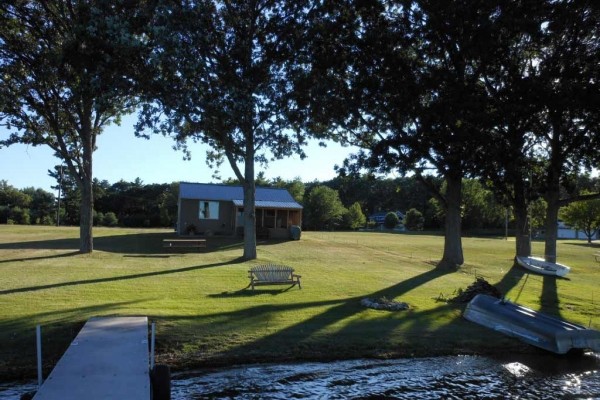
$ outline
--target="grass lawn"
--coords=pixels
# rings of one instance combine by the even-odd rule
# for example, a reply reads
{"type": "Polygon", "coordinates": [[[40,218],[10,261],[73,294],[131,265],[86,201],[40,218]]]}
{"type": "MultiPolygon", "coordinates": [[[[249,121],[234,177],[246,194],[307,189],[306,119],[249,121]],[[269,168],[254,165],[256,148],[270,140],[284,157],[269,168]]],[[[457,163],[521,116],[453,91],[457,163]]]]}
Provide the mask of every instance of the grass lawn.
{"type": "MultiPolygon", "coordinates": [[[[95,228],[95,252],[90,255],[77,254],[79,228],[32,227],[0,225],[0,372],[0,381],[35,376],[35,325],[42,324],[45,370],[49,371],[88,318],[103,315],[146,315],[157,324],[157,362],[170,364],[174,369],[249,362],[312,359],[320,360],[365,357],[395,357],[527,351],[534,349],[462,319],[463,305],[440,301],[456,294],[456,290],[468,287],[479,275],[497,287],[512,301],[562,317],[573,322],[600,329],[600,318],[594,318],[600,311],[600,266],[592,255],[600,249],[581,241],[561,241],[558,246],[559,261],[573,267],[566,280],[529,274],[512,264],[515,243],[498,238],[463,238],[466,264],[458,272],[444,273],[434,268],[442,253],[442,236],[375,233],[302,232],[301,241],[259,242],[257,261],[241,262],[242,240],[209,238],[207,250],[198,252],[168,253],[161,248],[161,239],[174,236],[171,230],[95,228]],[[290,264],[302,278],[302,289],[279,286],[262,286],[253,291],[246,289],[248,267],[263,263],[290,264]],[[366,309],[360,305],[361,298],[382,296],[409,303],[409,311],[391,312],[366,309]]],[[[534,253],[543,255],[543,243],[535,242],[534,253]]]]}

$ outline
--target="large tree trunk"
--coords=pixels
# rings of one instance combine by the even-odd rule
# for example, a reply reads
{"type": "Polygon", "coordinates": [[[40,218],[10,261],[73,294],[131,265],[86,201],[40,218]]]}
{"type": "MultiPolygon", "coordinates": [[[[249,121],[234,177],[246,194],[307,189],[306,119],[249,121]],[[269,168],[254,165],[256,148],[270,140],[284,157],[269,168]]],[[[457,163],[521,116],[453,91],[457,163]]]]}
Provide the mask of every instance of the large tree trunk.
{"type": "Polygon", "coordinates": [[[462,247],[461,232],[461,201],[462,179],[459,177],[446,177],[447,190],[446,193],[446,207],[445,230],[445,236],[443,257],[438,267],[446,269],[455,269],[464,263],[464,259],[462,247]]]}
{"type": "Polygon", "coordinates": [[[560,114],[551,114],[553,132],[553,136],[551,142],[550,154],[546,180],[546,188],[544,197],[547,203],[545,227],[545,260],[551,262],[556,262],[557,256],[557,241],[558,215],[560,207],[560,178],[564,160],[561,154],[561,142],[560,140],[562,128],[562,120],[560,114]]]}
{"type": "Polygon", "coordinates": [[[253,144],[252,140],[248,139],[245,161],[244,182],[244,251],[243,258],[246,260],[252,260],[257,258],[256,239],[256,224],[255,201],[256,196],[255,187],[254,162],[254,157],[253,144]]]}
{"type": "Polygon", "coordinates": [[[551,262],[556,262],[557,258],[558,215],[560,206],[559,199],[560,201],[560,195],[559,191],[553,188],[548,188],[548,189],[545,195],[545,199],[547,203],[545,230],[545,260],[551,262]]]}
{"type": "Polygon", "coordinates": [[[531,255],[531,249],[530,222],[527,209],[527,206],[519,205],[520,206],[515,205],[514,214],[515,212],[516,230],[516,256],[522,257],[526,257],[531,255]]]}
{"type": "Polygon", "coordinates": [[[93,185],[92,180],[87,178],[83,181],[82,190],[81,189],[82,194],[80,208],[80,253],[91,253],[93,250],[93,234],[92,230],[93,224],[93,205],[94,201],[93,196],[93,185]]]}
{"type": "Polygon", "coordinates": [[[91,253],[93,250],[93,206],[94,202],[93,193],[93,170],[92,165],[94,146],[94,138],[92,132],[91,117],[83,122],[82,133],[81,137],[83,150],[82,159],[82,171],[80,171],[80,180],[79,180],[81,191],[80,218],[80,253],[91,253]]]}
{"type": "Polygon", "coordinates": [[[255,186],[254,181],[250,182],[244,182],[244,251],[243,258],[246,260],[252,260],[257,258],[256,243],[256,225],[255,202],[255,186]]]}
{"type": "Polygon", "coordinates": [[[516,256],[523,257],[531,256],[531,232],[530,219],[528,211],[528,201],[526,198],[524,188],[524,182],[520,179],[516,179],[514,183],[515,196],[514,199],[514,210],[516,226],[516,256]]]}

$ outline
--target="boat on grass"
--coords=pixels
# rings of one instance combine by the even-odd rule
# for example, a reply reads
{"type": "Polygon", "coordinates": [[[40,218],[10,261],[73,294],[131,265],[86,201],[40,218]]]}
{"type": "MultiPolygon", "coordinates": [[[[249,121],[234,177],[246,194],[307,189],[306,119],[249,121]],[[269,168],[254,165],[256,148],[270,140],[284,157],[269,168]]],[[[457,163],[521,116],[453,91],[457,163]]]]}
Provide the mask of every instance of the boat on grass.
{"type": "Polygon", "coordinates": [[[570,267],[562,264],[545,261],[543,258],[528,256],[530,257],[521,257],[517,256],[516,259],[518,264],[524,268],[536,273],[547,275],[563,277],[570,272],[570,267]]]}
{"type": "Polygon", "coordinates": [[[514,337],[524,342],[557,354],[565,354],[572,350],[591,350],[595,352],[600,352],[600,331],[589,329],[583,326],[571,323],[549,315],[541,313],[514,303],[488,295],[478,294],[467,305],[463,315],[466,319],[509,336],[514,337]]]}

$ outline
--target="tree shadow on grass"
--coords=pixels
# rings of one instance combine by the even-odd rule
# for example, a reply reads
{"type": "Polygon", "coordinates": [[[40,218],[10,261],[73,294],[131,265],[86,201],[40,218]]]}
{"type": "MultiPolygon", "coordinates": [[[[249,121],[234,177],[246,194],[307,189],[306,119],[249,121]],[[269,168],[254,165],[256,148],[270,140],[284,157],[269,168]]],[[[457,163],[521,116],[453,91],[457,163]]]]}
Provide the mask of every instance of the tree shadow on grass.
{"type": "MultiPolygon", "coordinates": [[[[275,357],[301,358],[305,357],[326,358],[328,346],[335,349],[336,358],[345,353],[347,357],[378,356],[383,348],[386,356],[425,356],[435,354],[471,354],[480,349],[502,348],[517,351],[536,351],[525,344],[462,319],[464,304],[446,303],[432,309],[422,310],[415,308],[405,311],[394,312],[367,310],[360,304],[361,296],[323,302],[282,305],[262,305],[211,317],[212,323],[220,324],[223,331],[233,331],[240,323],[246,326],[265,324],[278,313],[305,310],[312,307],[330,306],[326,311],[256,340],[235,347],[220,356],[244,362],[259,359],[274,348],[282,349],[281,354],[269,354],[275,357]],[[396,343],[391,347],[389,341],[397,330],[403,331],[399,339],[406,341],[406,349],[402,348],[403,343],[396,343]],[[352,317],[362,312],[375,313],[374,317],[353,319],[352,317]],[[339,324],[341,328],[323,339],[323,332],[339,324]]],[[[385,297],[395,299],[450,272],[438,269],[433,269],[366,296],[373,298],[385,297]]],[[[506,292],[519,284],[526,272],[521,269],[511,268],[499,283],[506,292]]]]}
{"type": "MultiPolygon", "coordinates": [[[[164,248],[162,243],[163,239],[181,238],[172,232],[164,232],[128,234],[119,234],[94,237],[94,249],[100,251],[111,253],[123,254],[129,257],[134,256],[163,257],[178,256],[182,254],[199,254],[221,252],[233,250],[243,250],[244,245],[243,238],[227,236],[191,237],[198,239],[206,239],[207,247],[199,250],[191,248],[174,250],[169,248],[164,248]]],[[[25,261],[32,259],[39,259],[61,257],[79,254],[79,238],[65,238],[59,239],[6,243],[0,243],[0,250],[72,250],[66,254],[34,257],[28,258],[24,257],[8,260],[1,260],[0,262],[25,261]]],[[[269,245],[277,245],[288,242],[284,240],[262,240],[256,243],[260,246],[269,245]]]]}
{"type": "Polygon", "coordinates": [[[540,296],[540,301],[541,307],[540,311],[545,313],[559,317],[561,316],[560,309],[560,303],[558,295],[557,281],[557,277],[549,276],[544,276],[543,279],[542,292],[540,296]]]}
{"type": "Polygon", "coordinates": [[[28,261],[43,260],[60,258],[64,258],[71,257],[81,254],[79,251],[75,251],[77,252],[71,252],[46,256],[27,257],[10,259],[0,260],[0,264],[14,262],[21,262],[28,261]]]}
{"type": "Polygon", "coordinates": [[[538,278],[542,280],[542,292],[540,295],[540,311],[551,315],[560,316],[560,302],[558,294],[557,280],[569,280],[571,278],[554,276],[543,275],[531,273],[515,263],[513,266],[495,286],[504,294],[508,293],[512,289],[519,286],[516,296],[511,296],[511,301],[517,303],[519,299],[530,279],[538,278]]]}
{"type": "Polygon", "coordinates": [[[495,286],[505,295],[514,288],[519,287],[515,295],[511,296],[510,301],[517,303],[518,302],[530,279],[537,278],[542,278],[542,292],[540,295],[541,312],[551,314],[556,316],[560,316],[560,302],[558,296],[557,280],[570,280],[569,278],[534,274],[527,271],[524,268],[517,265],[514,265],[495,286]]]}
{"type": "MultiPolygon", "coordinates": [[[[158,233],[142,233],[138,234],[128,234],[94,237],[94,250],[116,253],[132,254],[157,254],[164,253],[162,246],[162,239],[169,236],[168,234],[158,233]]],[[[80,242],[78,238],[64,238],[58,239],[5,243],[0,243],[0,250],[69,250],[74,251],[77,255],[80,242]]]]}
{"type": "Polygon", "coordinates": [[[243,258],[237,258],[230,261],[210,264],[193,266],[187,267],[142,273],[135,274],[83,280],[65,282],[27,287],[2,290],[0,292],[0,296],[17,293],[35,292],[36,291],[71,286],[93,284],[143,278],[187,272],[198,270],[223,266],[244,262],[243,258]]]}
{"type": "Polygon", "coordinates": [[[586,241],[582,242],[567,242],[563,244],[570,246],[574,246],[588,248],[596,249],[600,249],[600,241],[595,241],[591,243],[589,243],[586,241]]]}
{"type": "Polygon", "coordinates": [[[502,278],[501,280],[494,285],[504,296],[511,290],[520,284],[521,288],[517,294],[516,298],[512,299],[513,301],[517,301],[528,279],[528,273],[523,282],[523,278],[526,274],[525,270],[521,266],[513,265],[502,278]]]}
{"type": "MultiPolygon", "coordinates": [[[[446,303],[432,309],[422,310],[412,308],[407,311],[394,312],[376,311],[381,315],[377,320],[365,319],[358,319],[350,322],[337,332],[335,336],[346,337],[350,336],[355,332],[362,332],[365,337],[378,337],[383,344],[392,337],[394,331],[402,330],[402,339],[406,340],[410,353],[402,350],[392,351],[392,356],[421,356],[447,354],[472,354],[483,348],[495,348],[509,351],[538,353],[539,350],[514,339],[462,319],[462,314],[465,304],[457,303],[446,303]],[[426,348],[419,348],[419,344],[429,343],[426,348]]],[[[426,283],[441,276],[425,273],[387,289],[385,294],[389,293],[391,298],[405,293],[418,285],[426,283]]],[[[542,300],[548,313],[557,313],[558,296],[555,277],[545,277],[542,300]]],[[[498,284],[507,291],[521,283],[526,284],[529,275],[522,268],[511,268],[498,284]]],[[[353,308],[352,302],[348,301],[322,314],[319,318],[338,312],[342,315],[339,320],[349,317],[353,308]]],[[[252,346],[266,345],[275,335],[262,341],[253,342],[252,346]]],[[[290,329],[298,329],[305,333],[305,322],[290,329]]],[[[382,295],[385,291],[379,291],[374,296],[382,295]]],[[[331,317],[328,324],[336,323],[331,317]]],[[[361,345],[359,337],[357,345],[361,345]]],[[[316,325],[315,332],[320,328],[316,325]]]]}
{"type": "Polygon", "coordinates": [[[28,315],[15,318],[0,320],[0,336],[17,331],[27,331],[31,330],[31,335],[35,336],[35,327],[40,321],[49,320],[53,321],[45,328],[50,329],[66,324],[72,324],[74,320],[81,325],[89,318],[96,316],[100,316],[119,315],[116,312],[124,307],[152,300],[147,298],[109,303],[97,304],[74,308],[37,312],[32,315],[28,315]]]}
{"type": "MultiPolygon", "coordinates": [[[[195,331],[201,331],[205,334],[196,344],[199,349],[188,367],[197,367],[198,363],[228,365],[233,363],[274,362],[314,359],[320,360],[367,357],[413,357],[452,354],[546,354],[541,350],[499,333],[463,319],[462,314],[465,304],[445,303],[433,308],[421,310],[416,306],[408,311],[391,312],[366,309],[360,305],[361,296],[340,299],[286,304],[260,304],[229,312],[191,317],[187,315],[165,317],[166,320],[180,320],[196,326],[195,331]],[[300,313],[311,314],[311,309],[324,307],[328,309],[277,331],[265,329],[271,320],[286,318],[286,313],[300,313]],[[252,334],[254,329],[268,333],[262,337],[248,341],[240,341],[239,330],[252,334]],[[214,350],[213,341],[224,350],[214,350]]],[[[446,275],[446,271],[433,269],[372,293],[368,297],[379,297],[396,298],[446,275]]],[[[506,292],[520,285],[522,291],[530,275],[520,268],[511,268],[497,284],[506,292]]],[[[547,285],[547,301],[551,299],[556,290],[549,279],[547,285]]],[[[174,335],[169,333],[171,328],[166,324],[161,330],[167,338],[174,335]]],[[[243,296],[250,295],[238,291],[230,294],[243,296]]]]}
{"type": "MultiPolygon", "coordinates": [[[[264,354],[276,349],[280,349],[282,353],[277,354],[277,358],[284,358],[294,352],[308,353],[312,350],[303,348],[303,342],[309,341],[320,335],[328,328],[366,310],[359,302],[365,296],[357,296],[344,299],[327,300],[312,302],[285,304],[262,304],[226,313],[222,313],[199,317],[199,320],[210,320],[210,329],[225,332],[234,332],[240,326],[248,327],[255,326],[268,325],[268,321],[278,314],[288,312],[303,312],[315,307],[330,306],[326,311],[308,318],[300,322],[248,343],[244,343],[220,355],[227,359],[247,361],[260,358],[260,353],[264,354]]],[[[396,298],[427,283],[446,275],[450,272],[438,269],[432,269],[384,289],[371,293],[368,297],[377,298],[381,297],[396,298]]],[[[372,321],[368,321],[369,328],[380,330],[380,326],[372,321]]],[[[328,339],[328,343],[333,346],[340,346],[337,340],[333,337],[328,339]]],[[[350,343],[345,339],[341,339],[341,343],[350,343]]],[[[181,319],[190,319],[186,316],[181,319]]],[[[353,336],[357,333],[348,333],[353,336]]]]}
{"type": "Polygon", "coordinates": [[[244,288],[234,291],[227,291],[215,294],[209,294],[208,297],[213,298],[224,298],[247,297],[251,297],[265,294],[276,295],[284,293],[290,290],[295,287],[295,285],[291,285],[284,288],[274,289],[250,289],[250,284],[244,288]]]}

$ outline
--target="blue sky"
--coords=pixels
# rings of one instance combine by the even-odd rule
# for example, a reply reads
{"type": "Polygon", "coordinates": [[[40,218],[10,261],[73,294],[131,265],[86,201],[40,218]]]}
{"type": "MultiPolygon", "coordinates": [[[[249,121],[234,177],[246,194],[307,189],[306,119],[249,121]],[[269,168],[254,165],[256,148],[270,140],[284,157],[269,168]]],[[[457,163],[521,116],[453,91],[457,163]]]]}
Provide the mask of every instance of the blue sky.
{"type": "MultiPolygon", "coordinates": [[[[139,177],[145,184],[156,183],[168,183],[176,181],[203,182],[218,182],[212,179],[213,172],[205,163],[206,146],[199,144],[191,144],[192,160],[185,161],[181,152],[172,149],[173,140],[155,134],[148,140],[135,137],[133,133],[133,127],[136,117],[131,116],[123,119],[121,126],[109,125],[97,139],[98,148],[94,154],[94,176],[101,180],[106,180],[111,184],[120,180],[133,181],[139,177]]],[[[46,172],[60,162],[46,145],[36,147],[20,145],[14,145],[0,150],[0,180],[6,180],[8,184],[20,189],[32,186],[50,191],[55,182],[46,172]]],[[[325,148],[319,146],[317,142],[312,142],[304,149],[308,157],[302,161],[298,156],[271,162],[265,171],[265,176],[270,179],[277,177],[289,180],[299,177],[305,182],[328,180],[336,176],[334,169],[335,164],[341,165],[344,159],[353,150],[332,142],[325,148]]],[[[224,180],[234,175],[226,161],[220,168],[220,175],[224,180]]],[[[0,138],[6,137],[6,131],[0,131],[0,138]]],[[[262,169],[257,165],[257,173],[262,169]]]]}

